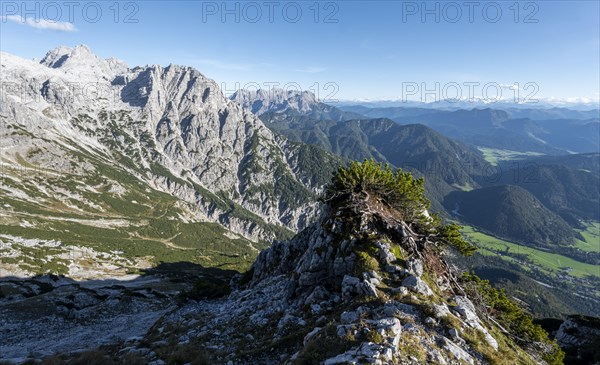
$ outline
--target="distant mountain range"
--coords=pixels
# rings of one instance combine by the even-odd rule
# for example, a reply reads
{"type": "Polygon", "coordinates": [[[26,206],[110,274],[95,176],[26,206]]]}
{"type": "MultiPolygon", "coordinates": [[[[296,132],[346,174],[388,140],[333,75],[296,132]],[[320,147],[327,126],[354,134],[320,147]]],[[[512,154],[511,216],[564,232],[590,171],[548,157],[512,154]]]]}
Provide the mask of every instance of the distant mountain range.
{"type": "MultiPolygon", "coordinates": [[[[476,226],[499,236],[533,245],[570,244],[578,234],[570,227],[582,228],[581,219],[600,219],[597,207],[600,203],[598,174],[588,172],[584,167],[597,170],[600,159],[598,154],[567,155],[562,146],[585,150],[595,148],[594,130],[599,124],[593,120],[578,119],[534,121],[530,119],[513,119],[508,111],[488,109],[457,110],[453,111],[419,108],[347,106],[340,109],[320,102],[308,93],[291,93],[275,89],[271,93],[239,91],[232,98],[246,107],[253,107],[263,121],[269,128],[291,140],[311,144],[349,160],[373,159],[406,169],[426,178],[426,189],[431,200],[433,210],[476,226]],[[499,148],[506,150],[537,152],[545,155],[537,159],[523,155],[518,162],[500,161],[500,166],[493,166],[476,147],[499,148]],[[452,206],[459,201],[474,210],[460,213],[452,206]],[[537,136],[557,140],[556,145],[551,145],[537,136]],[[510,217],[511,229],[507,229],[506,222],[499,216],[510,217]],[[398,122],[418,122],[423,124],[406,124],[398,122]],[[478,207],[476,201],[486,201],[478,207]]],[[[511,113],[532,114],[545,118],[571,116],[588,117],[593,113],[556,109],[512,109],[511,113]]]]}
{"type": "Polygon", "coordinates": [[[539,110],[554,110],[590,112],[597,113],[593,116],[597,117],[600,109],[600,102],[598,99],[586,98],[581,98],[569,100],[563,99],[541,98],[536,98],[518,103],[513,99],[485,99],[484,98],[445,99],[425,102],[416,100],[389,99],[391,100],[339,100],[334,104],[341,109],[345,110],[349,107],[359,107],[376,109],[383,108],[419,108],[433,110],[445,110],[450,111],[462,109],[471,109],[475,108],[482,109],[489,108],[505,110],[522,110],[526,111],[539,110]]]}
{"type": "Polygon", "coordinates": [[[344,110],[362,114],[369,117],[389,118],[401,124],[412,123],[419,123],[427,125],[445,135],[459,140],[468,145],[476,147],[484,147],[523,152],[536,152],[548,154],[600,152],[600,122],[598,110],[584,111],[576,111],[559,108],[547,109],[509,109],[508,111],[488,108],[484,109],[456,110],[450,111],[419,108],[392,107],[380,108],[366,108],[362,106],[346,106],[344,110]]]}
{"type": "Polygon", "coordinates": [[[319,102],[313,93],[306,91],[300,92],[293,90],[286,90],[275,88],[269,90],[260,89],[258,90],[238,90],[229,98],[242,107],[249,110],[255,115],[260,116],[266,113],[283,113],[287,114],[296,112],[301,115],[314,119],[340,121],[363,117],[359,114],[350,112],[345,112],[333,106],[319,102]]]}
{"type": "Polygon", "coordinates": [[[398,106],[375,106],[367,104],[362,104],[358,105],[350,104],[336,103],[335,105],[341,110],[360,114],[364,116],[376,118],[381,117],[386,117],[392,119],[440,113],[446,113],[459,110],[489,109],[503,111],[505,112],[513,119],[551,120],[556,119],[571,119],[582,120],[600,118],[600,109],[591,105],[583,110],[579,110],[560,107],[527,108],[511,106],[500,108],[495,105],[471,105],[465,108],[441,109],[429,106],[431,104],[415,104],[411,106],[402,105],[398,106]]]}

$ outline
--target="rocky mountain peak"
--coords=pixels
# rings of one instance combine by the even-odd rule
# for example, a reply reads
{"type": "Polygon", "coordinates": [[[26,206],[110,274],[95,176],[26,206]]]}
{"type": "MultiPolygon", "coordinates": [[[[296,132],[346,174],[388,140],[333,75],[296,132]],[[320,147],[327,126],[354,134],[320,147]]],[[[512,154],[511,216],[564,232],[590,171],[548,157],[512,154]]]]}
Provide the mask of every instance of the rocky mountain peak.
{"type": "MultiPolygon", "coordinates": [[[[107,162],[124,170],[151,187],[180,199],[193,207],[195,220],[215,222],[255,242],[287,235],[307,225],[314,215],[316,192],[320,187],[319,179],[298,167],[307,154],[300,154],[300,147],[276,136],[253,114],[227,98],[216,83],[192,67],[171,65],[165,67],[157,65],[129,68],[117,59],[103,60],[85,46],[59,47],[49,52],[40,63],[3,53],[1,63],[3,82],[16,86],[2,89],[6,102],[0,105],[0,112],[11,117],[10,125],[44,135],[44,140],[33,141],[31,136],[16,137],[8,131],[4,141],[23,140],[8,143],[12,148],[2,150],[2,157],[18,165],[18,155],[27,155],[30,150],[38,151],[55,150],[65,160],[72,158],[70,151],[72,144],[92,155],[85,155],[92,167],[107,162]]],[[[308,154],[319,154],[319,159],[333,164],[334,158],[321,151],[311,150],[308,154]]]]}
{"type": "Polygon", "coordinates": [[[68,62],[72,62],[76,61],[83,62],[89,62],[91,61],[96,62],[100,61],[100,58],[94,54],[88,46],[84,45],[77,45],[76,47],[72,48],[65,46],[60,46],[48,52],[40,62],[42,64],[52,68],[59,68],[63,66],[68,62]]]}
{"type": "Polygon", "coordinates": [[[239,90],[229,98],[244,109],[250,111],[254,114],[260,116],[262,120],[269,124],[277,120],[282,120],[304,117],[317,121],[321,120],[342,121],[353,119],[362,118],[359,114],[343,111],[320,100],[316,95],[309,91],[301,91],[293,89],[289,90],[275,88],[268,90],[261,89],[257,90],[239,90]]]}
{"type": "Polygon", "coordinates": [[[251,110],[253,114],[260,115],[270,111],[284,111],[290,109],[305,113],[317,108],[319,103],[314,94],[308,91],[290,90],[286,90],[278,88],[273,88],[269,90],[262,89],[256,90],[248,90],[244,89],[237,91],[229,98],[243,107],[251,110]]]}
{"type": "MultiPolygon", "coordinates": [[[[289,292],[290,297],[296,300],[304,301],[316,292],[336,293],[342,298],[347,298],[353,292],[378,296],[375,283],[380,283],[381,277],[378,271],[389,273],[393,276],[397,273],[408,273],[405,269],[397,265],[394,249],[401,250],[411,257],[423,257],[423,253],[417,249],[419,243],[408,233],[413,231],[408,223],[398,219],[398,213],[390,210],[381,202],[364,196],[352,195],[353,204],[360,206],[359,210],[342,207],[326,206],[320,220],[291,241],[284,243],[276,243],[269,249],[260,253],[251,270],[253,275],[250,286],[256,286],[263,280],[274,275],[286,274],[292,276],[294,292],[289,292]],[[353,283],[354,288],[348,288],[349,283],[353,283]]],[[[422,275],[423,263],[421,259],[417,264],[422,275]]]]}
{"type": "Polygon", "coordinates": [[[89,73],[91,71],[95,74],[100,74],[107,71],[108,75],[126,71],[127,67],[126,63],[115,58],[104,60],[98,56],[86,45],[78,45],[73,48],[65,46],[60,46],[48,52],[39,63],[50,68],[67,70],[71,71],[75,70],[79,72],[85,72],[89,73]]]}
{"type": "Polygon", "coordinates": [[[49,67],[56,68],[60,67],[69,57],[73,50],[72,48],[65,46],[59,46],[49,51],[45,56],[40,62],[40,63],[49,67]]]}

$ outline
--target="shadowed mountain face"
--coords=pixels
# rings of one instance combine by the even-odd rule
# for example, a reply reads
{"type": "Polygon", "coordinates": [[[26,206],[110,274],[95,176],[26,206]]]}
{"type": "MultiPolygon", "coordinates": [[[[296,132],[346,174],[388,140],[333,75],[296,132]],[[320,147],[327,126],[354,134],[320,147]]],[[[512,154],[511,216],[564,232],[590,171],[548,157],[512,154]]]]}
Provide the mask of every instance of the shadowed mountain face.
{"type": "Polygon", "coordinates": [[[568,167],[577,170],[589,172],[596,176],[600,176],[600,153],[589,153],[585,154],[571,154],[559,156],[544,156],[532,157],[522,160],[523,164],[529,162],[540,165],[555,165],[568,167]]]}
{"type": "Polygon", "coordinates": [[[553,337],[566,353],[564,365],[593,364],[600,362],[600,355],[597,350],[600,346],[600,318],[580,315],[572,315],[563,321],[550,321],[556,324],[548,326],[548,331],[552,333],[553,337]]]}
{"type": "Polygon", "coordinates": [[[545,206],[561,216],[576,227],[578,219],[585,219],[600,220],[600,176],[593,170],[600,160],[600,155],[591,155],[585,158],[568,157],[558,158],[544,158],[527,160],[512,164],[508,163],[504,165],[503,173],[493,182],[499,184],[508,184],[517,185],[531,193],[545,206]],[[585,169],[586,166],[592,170],[585,169]]]}
{"type": "Polygon", "coordinates": [[[579,153],[596,152],[600,152],[600,119],[594,118],[592,119],[582,120],[564,119],[536,121],[543,130],[535,135],[549,144],[565,150],[579,153]]]}

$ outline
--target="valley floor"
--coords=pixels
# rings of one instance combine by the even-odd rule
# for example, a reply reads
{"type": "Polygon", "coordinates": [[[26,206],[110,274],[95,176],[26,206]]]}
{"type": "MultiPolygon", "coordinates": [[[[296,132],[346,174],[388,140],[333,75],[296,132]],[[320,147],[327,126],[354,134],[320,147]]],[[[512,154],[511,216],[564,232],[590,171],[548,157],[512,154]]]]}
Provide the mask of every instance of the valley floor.
{"type": "MultiPolygon", "coordinates": [[[[600,293],[598,289],[600,282],[600,266],[580,261],[562,254],[526,246],[495,237],[469,226],[465,226],[462,231],[463,235],[479,247],[476,256],[469,265],[474,266],[480,270],[479,275],[487,276],[482,273],[486,271],[492,282],[502,282],[511,284],[505,287],[511,290],[511,294],[530,306],[530,310],[538,317],[563,315],[575,313],[594,315],[600,308],[600,293]],[[552,308],[556,303],[552,303],[550,298],[541,298],[540,293],[550,293],[564,304],[558,308],[552,308]],[[534,294],[532,290],[527,290],[532,283],[537,283],[542,291],[534,294]],[[513,273],[519,274],[520,278],[512,278],[513,273]],[[572,301],[572,295],[579,297],[577,301],[572,301]]],[[[600,246],[598,232],[599,222],[588,222],[586,230],[581,232],[586,241],[577,241],[576,248],[582,251],[583,256],[596,253],[600,246]]]]}

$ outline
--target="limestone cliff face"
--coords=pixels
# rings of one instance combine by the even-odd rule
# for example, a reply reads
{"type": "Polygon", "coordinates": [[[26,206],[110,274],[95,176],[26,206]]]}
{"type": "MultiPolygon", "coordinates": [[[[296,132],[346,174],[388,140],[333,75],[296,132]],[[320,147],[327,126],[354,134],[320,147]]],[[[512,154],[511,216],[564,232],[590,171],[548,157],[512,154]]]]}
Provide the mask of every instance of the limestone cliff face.
{"type": "Polygon", "coordinates": [[[274,238],[274,234],[260,226],[264,223],[292,231],[304,228],[314,215],[316,193],[320,188],[313,178],[298,175],[298,146],[274,135],[256,116],[225,97],[215,82],[193,68],[174,65],[164,67],[155,65],[131,68],[117,59],[102,60],[84,45],[74,48],[60,47],[49,52],[39,63],[3,53],[1,59],[3,90],[1,111],[2,121],[2,155],[5,161],[17,165],[17,155],[31,157],[32,163],[50,168],[59,160],[70,161],[74,150],[86,153],[88,157],[125,168],[151,187],[168,193],[195,206],[197,218],[218,222],[233,231],[253,240],[274,238]],[[52,161],[44,160],[45,151],[53,151],[57,158],[52,161]],[[248,214],[257,216],[260,224],[239,217],[248,214]],[[245,214],[231,214],[233,204],[239,206],[245,214]],[[23,133],[13,133],[15,129],[22,129],[23,133]],[[123,164],[123,155],[129,164],[123,164]]]}

